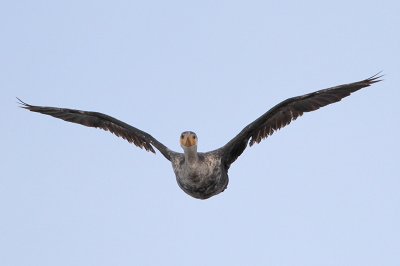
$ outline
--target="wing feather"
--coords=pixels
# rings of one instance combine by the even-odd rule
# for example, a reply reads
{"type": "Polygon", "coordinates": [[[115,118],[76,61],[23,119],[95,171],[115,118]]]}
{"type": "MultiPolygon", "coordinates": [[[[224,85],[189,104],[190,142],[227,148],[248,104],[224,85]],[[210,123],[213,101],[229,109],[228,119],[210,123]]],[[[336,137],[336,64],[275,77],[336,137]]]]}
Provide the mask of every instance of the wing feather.
{"type": "Polygon", "coordinates": [[[379,81],[382,76],[378,73],[370,78],[357,82],[336,86],[300,96],[290,98],[278,104],[247,126],[236,136],[224,146],[219,149],[225,159],[226,166],[229,168],[230,164],[234,162],[242,153],[249,143],[250,147],[255,143],[259,143],[264,139],[271,135],[276,131],[288,125],[306,112],[314,111],[320,108],[333,103],[338,102],[352,93],[356,91],[369,86],[379,81]]]}
{"type": "Polygon", "coordinates": [[[112,133],[117,136],[122,138],[142,149],[155,153],[153,146],[157,148],[169,161],[171,152],[166,146],[165,146],[149,134],[103,113],[63,108],[53,107],[36,106],[28,104],[17,98],[22,108],[26,109],[33,112],[36,112],[52,116],[63,120],[69,122],[80,124],[89,127],[99,128],[112,133]]]}

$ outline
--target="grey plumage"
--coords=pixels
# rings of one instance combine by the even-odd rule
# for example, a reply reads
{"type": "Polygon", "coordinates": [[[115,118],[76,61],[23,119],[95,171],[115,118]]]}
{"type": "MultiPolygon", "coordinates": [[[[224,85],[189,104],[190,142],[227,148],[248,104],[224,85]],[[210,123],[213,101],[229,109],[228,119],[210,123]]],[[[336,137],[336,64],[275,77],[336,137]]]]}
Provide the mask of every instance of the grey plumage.
{"type": "Polygon", "coordinates": [[[110,132],[147,151],[155,153],[154,147],[161,152],[172,164],[178,184],[186,193],[196,198],[205,199],[224,191],[228,183],[228,170],[231,165],[243,152],[247,146],[257,143],[271,135],[276,131],[289,124],[305,113],[313,111],[325,106],[339,101],[354,92],[380,81],[381,76],[377,74],[370,78],[357,82],[337,86],[296,97],[290,98],[276,105],[253,122],[248,125],[237,135],[224,146],[211,152],[201,153],[197,152],[197,137],[195,133],[188,131],[181,134],[181,143],[184,153],[179,153],[169,149],[149,134],[112,117],[101,113],[62,108],[37,106],[28,104],[19,99],[21,107],[31,111],[49,115],[70,122],[90,127],[100,128],[110,132]]]}

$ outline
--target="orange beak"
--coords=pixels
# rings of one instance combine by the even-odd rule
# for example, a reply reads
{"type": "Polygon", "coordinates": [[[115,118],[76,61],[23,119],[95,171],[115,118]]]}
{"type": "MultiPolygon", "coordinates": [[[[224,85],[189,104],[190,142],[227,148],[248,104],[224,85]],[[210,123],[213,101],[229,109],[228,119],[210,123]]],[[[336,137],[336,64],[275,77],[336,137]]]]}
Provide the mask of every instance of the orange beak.
{"type": "Polygon", "coordinates": [[[189,137],[187,137],[185,142],[184,145],[188,147],[192,146],[193,145],[195,144],[191,142],[191,138],[189,137]]]}

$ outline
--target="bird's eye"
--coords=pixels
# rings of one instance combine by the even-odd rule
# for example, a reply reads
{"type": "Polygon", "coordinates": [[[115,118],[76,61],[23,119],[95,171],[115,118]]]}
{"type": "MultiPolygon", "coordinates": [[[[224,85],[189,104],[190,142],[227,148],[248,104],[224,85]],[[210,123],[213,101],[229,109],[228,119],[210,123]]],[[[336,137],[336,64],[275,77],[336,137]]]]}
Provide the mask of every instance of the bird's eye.
{"type": "Polygon", "coordinates": [[[194,139],[196,139],[196,136],[194,135],[191,137],[194,139]]]}
{"type": "Polygon", "coordinates": [[[184,135],[182,133],[180,137],[182,140],[184,137],[184,135]]]}

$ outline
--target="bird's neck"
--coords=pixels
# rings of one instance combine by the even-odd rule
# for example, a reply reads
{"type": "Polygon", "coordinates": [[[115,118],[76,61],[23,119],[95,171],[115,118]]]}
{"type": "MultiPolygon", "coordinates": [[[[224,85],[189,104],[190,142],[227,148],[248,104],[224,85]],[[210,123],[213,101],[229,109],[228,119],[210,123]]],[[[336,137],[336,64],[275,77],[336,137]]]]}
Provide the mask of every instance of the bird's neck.
{"type": "Polygon", "coordinates": [[[193,163],[197,162],[198,159],[197,146],[196,145],[189,147],[185,147],[184,150],[185,162],[189,164],[193,164],[193,163]]]}

